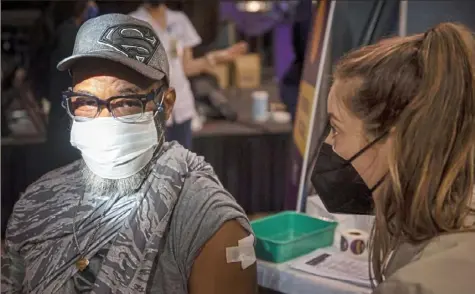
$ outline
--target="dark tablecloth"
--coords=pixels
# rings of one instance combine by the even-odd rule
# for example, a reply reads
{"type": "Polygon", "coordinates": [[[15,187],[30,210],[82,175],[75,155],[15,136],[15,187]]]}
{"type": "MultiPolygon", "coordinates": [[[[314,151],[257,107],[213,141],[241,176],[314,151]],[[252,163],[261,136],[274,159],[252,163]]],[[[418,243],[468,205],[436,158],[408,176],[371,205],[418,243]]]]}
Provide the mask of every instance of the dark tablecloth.
{"type": "Polygon", "coordinates": [[[267,211],[280,211],[283,207],[285,193],[288,156],[289,135],[284,133],[278,134],[244,135],[233,135],[202,137],[195,138],[193,142],[193,151],[203,156],[214,168],[225,188],[229,191],[248,214],[267,211]]]}
{"type": "MultiPolygon", "coordinates": [[[[232,194],[247,213],[279,211],[283,209],[290,159],[291,123],[277,123],[270,120],[264,123],[254,123],[251,117],[252,109],[251,90],[241,89],[234,89],[227,92],[231,107],[238,112],[238,122],[221,121],[217,122],[208,122],[200,132],[195,133],[193,143],[193,151],[203,156],[214,168],[226,189],[232,194]]],[[[260,89],[268,92],[270,103],[279,102],[277,85],[270,83],[263,85],[260,89]]]]}

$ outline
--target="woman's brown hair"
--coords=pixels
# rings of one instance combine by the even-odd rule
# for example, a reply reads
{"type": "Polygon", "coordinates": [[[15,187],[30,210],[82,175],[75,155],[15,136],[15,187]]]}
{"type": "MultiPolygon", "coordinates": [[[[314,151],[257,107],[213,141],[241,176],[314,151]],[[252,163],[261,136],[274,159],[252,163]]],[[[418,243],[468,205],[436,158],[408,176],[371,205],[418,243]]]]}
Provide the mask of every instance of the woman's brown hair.
{"type": "Polygon", "coordinates": [[[475,182],[475,104],[474,53],[475,43],[472,33],[464,26],[451,23],[442,23],[423,34],[388,39],[352,52],[342,58],[335,70],[335,79],[358,82],[355,91],[343,101],[350,111],[363,120],[369,140],[389,131],[391,138],[391,150],[388,158],[389,172],[380,192],[375,197],[375,220],[370,243],[370,260],[375,280],[381,282],[385,273],[385,265],[392,251],[402,242],[421,243],[444,233],[469,231],[475,228],[464,226],[464,220],[475,211],[470,207],[475,182]]]}

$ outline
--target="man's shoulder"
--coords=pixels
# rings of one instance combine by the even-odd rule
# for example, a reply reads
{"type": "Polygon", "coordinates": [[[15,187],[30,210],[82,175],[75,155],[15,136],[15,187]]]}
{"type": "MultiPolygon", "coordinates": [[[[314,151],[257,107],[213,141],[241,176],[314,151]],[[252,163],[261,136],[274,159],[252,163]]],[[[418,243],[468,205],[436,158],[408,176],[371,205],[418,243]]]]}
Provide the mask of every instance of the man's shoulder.
{"type": "Polygon", "coordinates": [[[157,160],[156,165],[155,171],[160,173],[160,167],[166,166],[168,170],[171,169],[176,171],[184,175],[188,174],[192,172],[206,172],[214,174],[214,170],[212,168],[204,159],[204,157],[198,155],[192,152],[185,148],[177,142],[173,141],[174,142],[165,142],[162,148],[161,153],[157,160]]]}
{"type": "Polygon", "coordinates": [[[229,200],[234,201],[234,199],[231,195],[222,185],[217,177],[214,173],[199,171],[193,171],[188,174],[183,188],[183,192],[181,196],[184,198],[184,201],[202,201],[214,196],[220,196],[224,194],[229,200]]]}
{"type": "Polygon", "coordinates": [[[27,200],[37,196],[43,194],[42,191],[52,191],[66,187],[81,179],[81,173],[83,166],[83,160],[78,160],[74,162],[49,172],[42,176],[28,187],[19,200],[27,200]]]}
{"type": "Polygon", "coordinates": [[[167,170],[180,174],[184,179],[184,181],[180,198],[185,198],[186,201],[192,201],[204,197],[204,194],[217,190],[227,193],[219,181],[211,165],[204,160],[204,157],[198,155],[185,148],[174,140],[173,142],[165,142],[162,148],[161,153],[157,160],[156,167],[154,170],[156,173],[161,174],[167,170]]]}
{"type": "Polygon", "coordinates": [[[30,239],[35,238],[41,231],[40,226],[44,228],[47,223],[52,221],[54,213],[60,211],[66,211],[66,207],[69,203],[75,189],[79,189],[82,184],[81,172],[83,164],[81,159],[70,164],[47,173],[28,187],[15,204],[7,226],[6,237],[12,245],[18,246],[30,239]]]}
{"type": "MultiPolygon", "coordinates": [[[[189,278],[193,264],[201,249],[226,222],[236,220],[248,233],[252,232],[249,222],[243,210],[231,195],[222,185],[211,166],[205,162],[204,158],[189,151],[177,143],[173,142],[163,145],[163,153],[159,160],[162,166],[167,168],[163,171],[171,170],[184,172],[183,181],[171,214],[170,224],[167,228],[167,236],[170,252],[173,252],[173,259],[184,275],[189,278]]],[[[160,174],[160,170],[156,168],[158,177],[164,178],[164,173],[160,174]]],[[[165,173],[165,178],[171,177],[165,173]]]]}
{"type": "Polygon", "coordinates": [[[186,155],[191,152],[182,146],[182,145],[175,141],[170,141],[172,142],[164,142],[162,147],[161,154],[160,158],[186,158],[186,155]]]}
{"type": "Polygon", "coordinates": [[[180,195],[175,208],[175,217],[179,219],[178,222],[184,222],[189,223],[190,228],[197,226],[201,226],[206,230],[211,229],[212,231],[219,228],[226,221],[233,219],[242,218],[247,224],[247,218],[244,211],[234,198],[222,185],[217,177],[214,173],[197,171],[189,173],[185,180],[181,195],[180,195]]]}
{"type": "Polygon", "coordinates": [[[182,192],[178,199],[173,211],[170,229],[170,239],[172,242],[178,263],[184,266],[183,271],[189,276],[193,262],[197,257],[200,251],[207,242],[229,221],[237,221],[242,228],[250,235],[252,230],[248,219],[244,211],[232,196],[221,184],[214,174],[207,172],[191,172],[185,180],[182,192]]]}

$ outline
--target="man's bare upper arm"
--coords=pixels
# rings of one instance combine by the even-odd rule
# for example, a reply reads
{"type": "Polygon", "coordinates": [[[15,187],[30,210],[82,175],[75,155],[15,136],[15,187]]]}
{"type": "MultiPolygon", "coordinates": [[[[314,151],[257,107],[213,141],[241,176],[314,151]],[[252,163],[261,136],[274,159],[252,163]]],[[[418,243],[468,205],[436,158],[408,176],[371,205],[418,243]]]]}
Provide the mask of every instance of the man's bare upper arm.
{"type": "Polygon", "coordinates": [[[224,293],[231,294],[250,294],[257,293],[257,282],[256,265],[255,263],[249,267],[243,270],[240,263],[227,263],[226,258],[226,248],[237,246],[239,240],[248,236],[249,234],[236,220],[232,220],[225,223],[209,241],[204,245],[194,262],[189,280],[189,292],[192,294],[220,294],[224,293]]]}

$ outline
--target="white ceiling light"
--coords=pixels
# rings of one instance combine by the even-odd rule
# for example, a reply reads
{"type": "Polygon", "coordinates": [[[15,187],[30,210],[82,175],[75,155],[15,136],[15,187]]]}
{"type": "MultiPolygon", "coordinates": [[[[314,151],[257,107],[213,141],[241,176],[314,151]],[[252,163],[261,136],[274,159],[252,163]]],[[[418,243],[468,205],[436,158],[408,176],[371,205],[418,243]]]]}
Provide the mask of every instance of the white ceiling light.
{"type": "Polygon", "coordinates": [[[237,6],[238,10],[246,12],[255,13],[259,13],[271,11],[273,2],[263,1],[242,1],[237,3],[237,6]]]}

